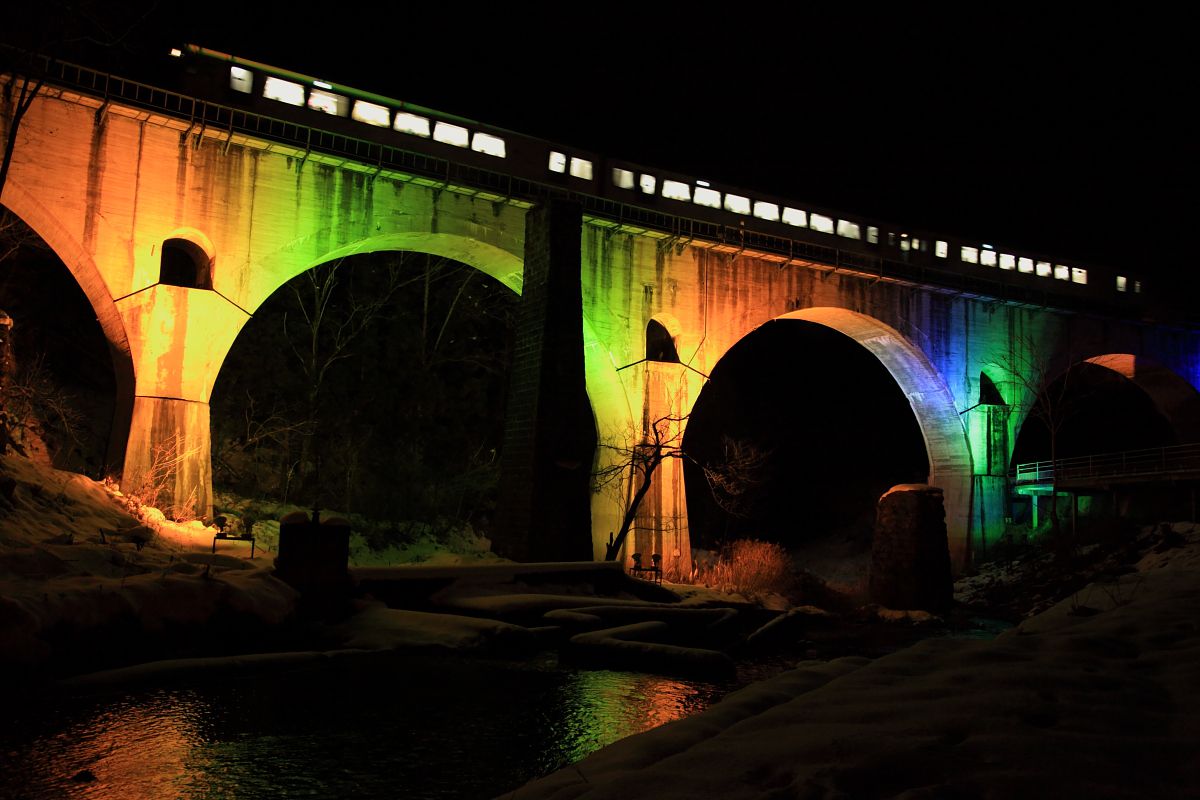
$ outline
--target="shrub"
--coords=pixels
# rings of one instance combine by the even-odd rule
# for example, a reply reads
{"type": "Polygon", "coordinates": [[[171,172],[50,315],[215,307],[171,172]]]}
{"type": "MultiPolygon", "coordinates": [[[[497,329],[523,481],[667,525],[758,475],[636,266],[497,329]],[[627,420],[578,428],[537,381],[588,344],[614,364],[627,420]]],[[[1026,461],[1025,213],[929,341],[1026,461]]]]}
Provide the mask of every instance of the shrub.
{"type": "Polygon", "coordinates": [[[753,540],[736,540],[725,548],[718,557],[696,567],[693,574],[693,583],[735,592],[749,596],[771,593],[786,594],[790,588],[793,580],[790,559],[785,549],[778,544],[753,540]]]}

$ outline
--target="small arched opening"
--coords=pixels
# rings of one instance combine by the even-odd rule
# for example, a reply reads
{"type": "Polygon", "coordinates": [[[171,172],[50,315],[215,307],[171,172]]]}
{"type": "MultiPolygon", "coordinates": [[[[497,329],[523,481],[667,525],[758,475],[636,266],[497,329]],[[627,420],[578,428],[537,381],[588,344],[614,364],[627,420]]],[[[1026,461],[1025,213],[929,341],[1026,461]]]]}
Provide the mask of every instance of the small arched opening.
{"type": "Polygon", "coordinates": [[[161,249],[159,283],[187,288],[210,290],[213,288],[212,279],[213,258],[211,254],[211,248],[206,248],[203,241],[198,241],[196,236],[189,236],[181,231],[163,241],[161,249]]]}
{"type": "Polygon", "coordinates": [[[645,359],[652,362],[673,363],[679,363],[679,357],[675,339],[664,325],[655,319],[650,319],[646,329],[646,342],[645,359]]]}
{"type": "Polygon", "coordinates": [[[978,405],[983,405],[1002,406],[1006,405],[1002,396],[998,388],[995,383],[985,372],[980,372],[978,405]]]}

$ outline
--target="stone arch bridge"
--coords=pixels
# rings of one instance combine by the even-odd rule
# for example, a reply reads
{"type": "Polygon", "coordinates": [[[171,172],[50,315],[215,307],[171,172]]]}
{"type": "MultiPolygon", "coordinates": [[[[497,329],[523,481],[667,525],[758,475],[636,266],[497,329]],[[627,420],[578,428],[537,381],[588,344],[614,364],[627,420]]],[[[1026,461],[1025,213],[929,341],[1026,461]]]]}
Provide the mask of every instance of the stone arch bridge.
{"type": "MultiPolygon", "coordinates": [[[[953,561],[961,567],[1003,520],[1011,449],[1031,390],[1016,366],[1046,354],[1070,354],[1139,377],[1167,418],[1177,418],[1182,441],[1196,441],[1192,387],[1200,376],[1200,336],[1190,331],[1014,304],[812,263],[792,263],[698,238],[688,241],[586,215],[570,202],[536,203],[498,196],[221,131],[197,131],[185,120],[46,86],[19,126],[11,168],[0,199],[54,249],[83,289],[108,340],[119,391],[110,462],[123,468],[124,482],[136,484],[165,451],[174,455],[169,480],[176,501],[211,514],[209,398],[223,360],[246,321],[279,286],[306,270],[340,256],[387,249],[422,251],[464,261],[523,294],[504,458],[507,514],[497,546],[522,559],[598,558],[622,514],[621,500],[587,488],[591,471],[617,455],[595,443],[637,441],[646,419],[686,418],[713,366],[742,338],[767,321],[793,317],[830,327],[859,343],[881,361],[908,398],[924,437],[932,483],[944,488],[953,561]],[[680,362],[647,360],[647,329],[653,322],[671,336],[680,362]],[[980,394],[984,374],[1003,397],[1003,406],[980,394]]],[[[688,561],[690,553],[682,470],[668,462],[649,505],[655,548],[688,561]]],[[[8,134],[13,108],[3,105],[0,126],[8,134]]],[[[800,352],[789,369],[805,369],[800,352]]]]}

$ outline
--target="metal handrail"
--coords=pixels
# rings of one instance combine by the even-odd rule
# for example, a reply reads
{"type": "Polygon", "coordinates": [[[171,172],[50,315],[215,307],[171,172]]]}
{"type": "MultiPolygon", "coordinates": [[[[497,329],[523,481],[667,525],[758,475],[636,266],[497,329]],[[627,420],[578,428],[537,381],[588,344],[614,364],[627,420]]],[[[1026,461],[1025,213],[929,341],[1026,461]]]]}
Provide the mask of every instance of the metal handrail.
{"type": "Polygon", "coordinates": [[[1181,445],[1101,454],[1018,464],[1013,476],[1016,483],[1057,483],[1101,478],[1142,477],[1153,475],[1176,475],[1186,473],[1200,474],[1200,442],[1181,445]]]}
{"type": "MultiPolygon", "coordinates": [[[[247,135],[329,155],[343,157],[384,170],[410,173],[448,184],[467,185],[502,196],[536,202],[560,197],[580,203],[585,214],[723,245],[787,257],[787,261],[826,266],[871,277],[944,288],[956,293],[1021,305],[1098,312],[1095,300],[1050,294],[1048,290],[1008,283],[991,277],[937,269],[769,233],[667,213],[441,158],[428,154],[218,104],[46,56],[37,56],[43,63],[41,79],[51,84],[96,95],[106,102],[118,101],[143,109],[162,112],[208,128],[247,135]]],[[[1131,312],[1115,307],[1104,311],[1114,316],[1129,316],[1131,312]]]]}

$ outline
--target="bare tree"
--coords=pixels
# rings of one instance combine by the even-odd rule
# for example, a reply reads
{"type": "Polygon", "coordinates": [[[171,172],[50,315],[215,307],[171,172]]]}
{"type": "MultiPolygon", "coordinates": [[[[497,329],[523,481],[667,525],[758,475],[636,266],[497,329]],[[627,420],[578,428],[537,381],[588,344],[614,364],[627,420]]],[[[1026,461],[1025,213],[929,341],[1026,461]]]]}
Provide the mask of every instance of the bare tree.
{"type": "Polygon", "coordinates": [[[593,474],[593,489],[598,491],[608,488],[627,500],[619,529],[606,545],[605,560],[615,561],[628,536],[643,501],[649,492],[659,469],[667,459],[689,459],[701,467],[715,502],[728,513],[740,516],[745,514],[751,490],[762,482],[769,454],[751,443],[724,436],[724,454],[721,460],[703,464],[688,455],[682,445],[684,427],[688,416],[665,416],[652,421],[639,442],[632,444],[602,443],[601,447],[619,455],[611,466],[599,470],[593,474]]]}
{"type": "Polygon", "coordinates": [[[344,293],[334,293],[342,279],[343,258],[329,264],[306,272],[301,279],[289,283],[299,313],[289,321],[288,313],[283,316],[284,334],[306,382],[305,420],[299,428],[302,438],[299,466],[301,474],[312,474],[317,484],[316,489],[319,503],[320,483],[319,461],[320,397],[330,370],[336,364],[352,355],[352,345],[385,309],[395,293],[405,282],[401,280],[399,264],[391,260],[386,264],[387,276],[382,289],[376,288],[367,295],[355,294],[352,282],[344,293]],[[345,301],[334,303],[335,294],[341,294],[345,301]]]}

